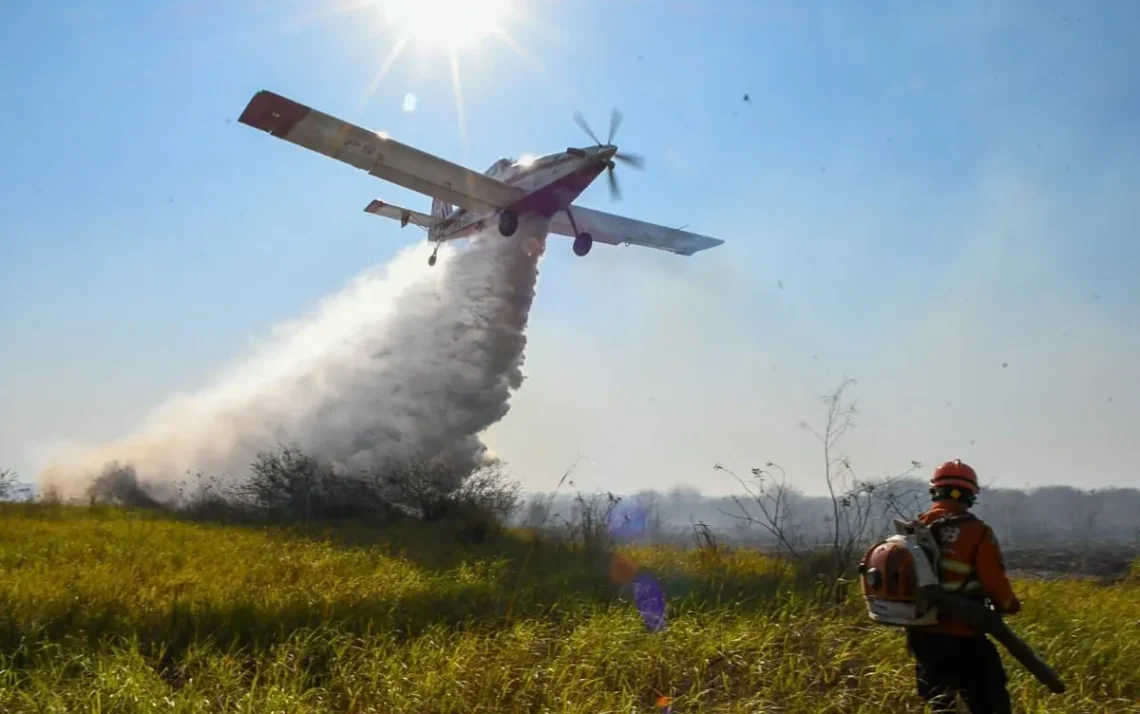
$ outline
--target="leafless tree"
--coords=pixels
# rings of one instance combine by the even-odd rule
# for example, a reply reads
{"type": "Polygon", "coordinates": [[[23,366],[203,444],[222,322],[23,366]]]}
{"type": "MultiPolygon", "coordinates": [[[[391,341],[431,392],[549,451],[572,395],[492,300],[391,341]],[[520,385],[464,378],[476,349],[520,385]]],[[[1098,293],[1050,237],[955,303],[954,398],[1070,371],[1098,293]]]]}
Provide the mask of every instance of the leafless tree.
{"type": "Polygon", "coordinates": [[[713,469],[723,471],[731,475],[740,483],[759,512],[756,516],[738,495],[731,496],[740,513],[731,513],[718,508],[721,513],[761,527],[775,539],[777,546],[777,555],[782,557],[785,550],[793,559],[799,559],[804,546],[802,534],[793,522],[794,512],[792,501],[794,489],[787,484],[786,472],[777,464],[768,461],[763,468],[751,468],[752,480],[747,480],[719,463],[713,469]],[[777,469],[780,474],[777,478],[770,469],[777,469]]]}
{"type": "Polygon", "coordinates": [[[1095,536],[1096,524],[1105,507],[1105,493],[1094,488],[1086,491],[1079,490],[1069,514],[1071,531],[1073,536],[1080,541],[1081,547],[1087,552],[1089,550],[1090,542],[1095,536]]]}
{"type": "Polygon", "coordinates": [[[644,516],[644,536],[653,541],[663,536],[665,523],[661,511],[659,494],[652,491],[637,493],[636,500],[637,507],[644,516]]]}
{"type": "Polygon", "coordinates": [[[1008,549],[1019,545],[1025,529],[1019,514],[1025,507],[1026,494],[1017,490],[993,488],[985,491],[981,509],[986,513],[985,518],[990,522],[990,513],[995,516],[991,525],[995,527],[1000,534],[1000,542],[1003,548],[1008,549]]]}
{"type": "Polygon", "coordinates": [[[587,495],[579,493],[575,498],[570,520],[562,518],[571,542],[580,542],[587,550],[596,551],[604,550],[612,544],[612,528],[614,524],[614,513],[623,499],[609,491],[587,495]]]}
{"type": "Polygon", "coordinates": [[[7,500],[16,492],[18,481],[18,475],[14,470],[8,469],[0,469],[0,501],[7,500]]]}
{"type": "Polygon", "coordinates": [[[854,538],[856,546],[870,538],[884,537],[890,529],[895,519],[908,520],[916,516],[925,507],[929,494],[928,488],[922,487],[913,475],[924,465],[913,459],[907,468],[899,473],[886,475],[873,480],[863,480],[857,476],[850,461],[845,459],[842,466],[849,477],[846,481],[851,484],[845,488],[845,498],[849,504],[859,506],[855,510],[860,513],[854,520],[845,518],[844,535],[849,540],[854,538]]]}
{"type": "MultiPolygon", "coordinates": [[[[856,383],[851,379],[845,379],[833,393],[820,397],[826,408],[826,416],[823,431],[819,431],[805,421],[800,421],[800,428],[815,436],[822,446],[824,474],[833,512],[832,543],[838,571],[841,543],[841,509],[860,504],[858,500],[845,499],[841,483],[842,471],[837,472],[837,467],[849,467],[846,457],[834,455],[839,441],[853,425],[853,419],[858,410],[855,402],[843,402],[843,393],[856,383]]],[[[848,484],[849,491],[853,484],[848,484]]]]}
{"type": "Polygon", "coordinates": [[[788,485],[785,470],[773,462],[767,462],[764,468],[752,468],[752,481],[747,481],[719,464],[714,467],[732,474],[746,490],[750,504],[739,498],[733,498],[740,514],[724,513],[760,526],[776,540],[778,552],[785,550],[794,559],[804,562],[810,559],[823,567],[835,587],[834,596],[841,599],[843,581],[853,570],[860,551],[875,534],[876,517],[881,522],[891,515],[909,518],[917,505],[914,490],[905,488],[905,484],[922,465],[915,460],[902,473],[866,481],[857,476],[850,460],[838,450],[840,441],[853,427],[857,409],[855,403],[844,399],[844,394],[856,381],[847,378],[830,394],[820,398],[826,408],[824,423],[820,429],[801,421],[800,427],[815,437],[822,447],[823,473],[828,493],[828,515],[824,517],[825,543],[807,544],[800,524],[795,521],[795,503],[800,494],[788,485]]]}
{"type": "Polygon", "coordinates": [[[830,533],[836,573],[839,577],[846,577],[854,566],[860,550],[870,545],[870,540],[884,535],[889,521],[896,517],[903,520],[913,518],[920,509],[919,494],[904,486],[910,478],[923,464],[912,460],[907,470],[875,479],[863,479],[858,477],[849,459],[842,456],[834,473],[838,497],[832,497],[833,513],[838,514],[830,533]]]}
{"type": "Polygon", "coordinates": [[[522,525],[528,528],[539,529],[543,527],[548,520],[550,513],[550,507],[549,498],[541,496],[537,496],[529,499],[526,504],[525,509],[525,514],[522,519],[522,525]]]}
{"type": "Polygon", "coordinates": [[[497,459],[486,463],[479,469],[465,479],[452,495],[454,501],[484,512],[502,522],[508,521],[520,508],[522,487],[518,482],[510,480],[506,475],[503,462],[497,459]]]}

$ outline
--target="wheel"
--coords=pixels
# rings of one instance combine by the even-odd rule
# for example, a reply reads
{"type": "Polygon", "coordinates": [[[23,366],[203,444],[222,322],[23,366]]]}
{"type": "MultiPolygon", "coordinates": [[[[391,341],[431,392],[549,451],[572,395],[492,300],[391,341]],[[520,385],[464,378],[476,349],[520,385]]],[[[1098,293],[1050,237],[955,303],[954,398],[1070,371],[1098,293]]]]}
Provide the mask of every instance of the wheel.
{"type": "Polygon", "coordinates": [[[592,236],[587,232],[581,232],[575,239],[573,243],[573,250],[576,255],[580,257],[587,255],[591,250],[593,242],[592,236]]]}
{"type": "Polygon", "coordinates": [[[517,213],[510,211],[505,211],[500,214],[499,227],[500,232],[504,237],[509,237],[517,231],[519,220],[517,213]]]}
{"type": "Polygon", "coordinates": [[[436,265],[437,257],[434,253],[429,256],[428,261],[428,266],[432,266],[436,265]]]}

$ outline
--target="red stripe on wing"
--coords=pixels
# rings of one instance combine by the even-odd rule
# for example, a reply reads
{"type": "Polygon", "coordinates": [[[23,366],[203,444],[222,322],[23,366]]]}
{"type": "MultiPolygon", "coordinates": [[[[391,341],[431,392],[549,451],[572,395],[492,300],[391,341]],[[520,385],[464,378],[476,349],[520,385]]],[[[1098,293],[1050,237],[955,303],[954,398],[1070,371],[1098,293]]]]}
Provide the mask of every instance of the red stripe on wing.
{"type": "Polygon", "coordinates": [[[253,97],[239,118],[239,122],[267,132],[274,136],[285,137],[293,127],[310,113],[311,109],[308,107],[263,89],[253,97]]]}

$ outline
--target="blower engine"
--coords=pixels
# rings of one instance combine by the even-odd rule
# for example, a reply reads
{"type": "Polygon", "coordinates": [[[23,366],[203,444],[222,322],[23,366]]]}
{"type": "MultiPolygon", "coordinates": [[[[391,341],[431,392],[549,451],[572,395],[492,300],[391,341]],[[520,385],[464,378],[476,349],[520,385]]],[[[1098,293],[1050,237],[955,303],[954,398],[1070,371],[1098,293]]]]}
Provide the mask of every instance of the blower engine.
{"type": "Polygon", "coordinates": [[[918,521],[894,521],[896,534],[874,544],[865,553],[858,566],[862,593],[870,619],[881,624],[902,627],[918,627],[935,624],[942,615],[964,622],[992,636],[1006,648],[1011,655],[1054,693],[1063,693],[1066,688],[1058,676],[1031,647],[1016,635],[997,612],[983,604],[943,589],[937,577],[939,549],[930,527],[918,521]]]}

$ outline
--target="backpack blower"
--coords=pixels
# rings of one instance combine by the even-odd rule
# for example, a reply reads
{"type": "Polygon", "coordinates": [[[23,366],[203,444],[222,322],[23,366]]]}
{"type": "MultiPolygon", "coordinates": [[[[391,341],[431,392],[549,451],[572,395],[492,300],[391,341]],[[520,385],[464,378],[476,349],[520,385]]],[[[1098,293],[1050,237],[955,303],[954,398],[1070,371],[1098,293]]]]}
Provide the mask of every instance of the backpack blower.
{"type": "Polygon", "coordinates": [[[940,585],[936,572],[939,550],[930,527],[918,521],[894,521],[896,534],[874,544],[864,555],[858,567],[863,595],[870,618],[879,623],[892,626],[912,627],[936,624],[940,615],[964,622],[993,637],[1020,663],[1053,693],[1063,693],[1067,689],[1058,676],[1030,646],[1013,632],[996,611],[979,602],[947,590],[940,585]],[[871,566],[872,555],[882,567],[871,566]]]}

